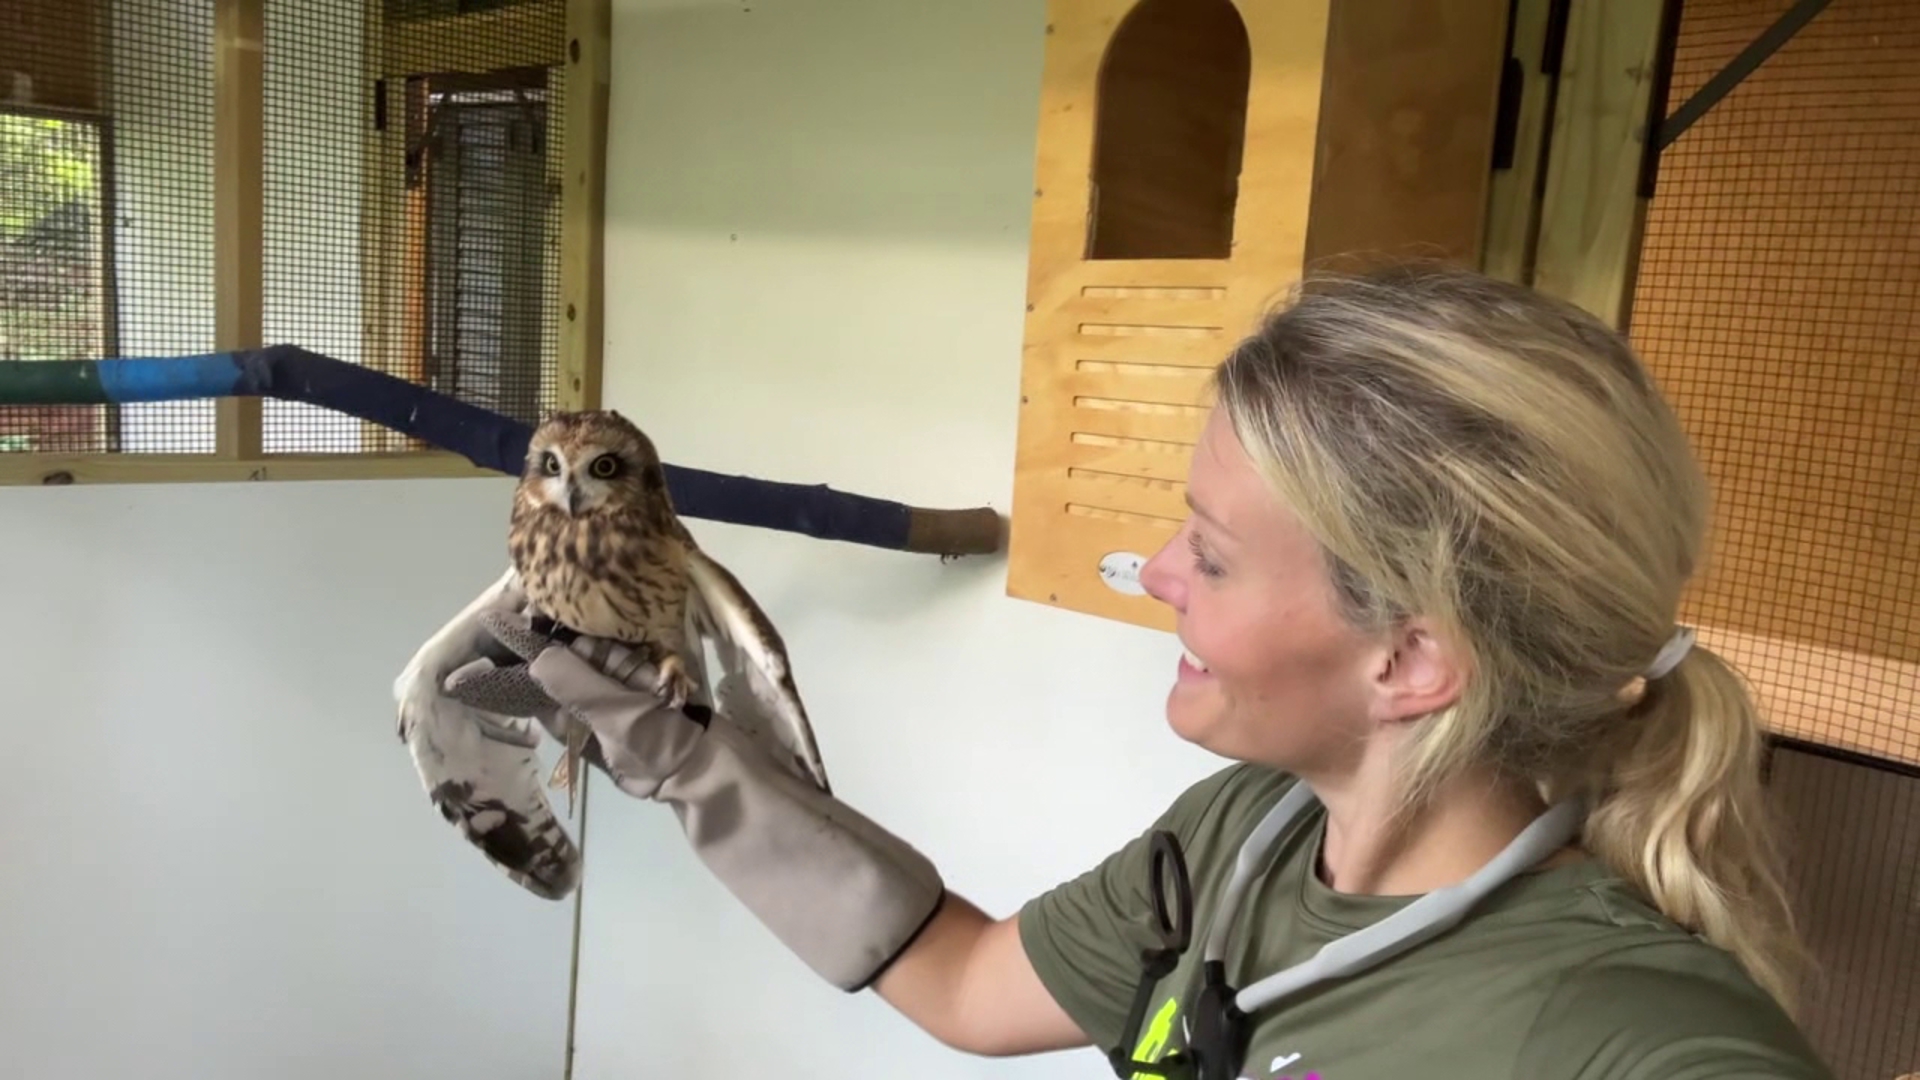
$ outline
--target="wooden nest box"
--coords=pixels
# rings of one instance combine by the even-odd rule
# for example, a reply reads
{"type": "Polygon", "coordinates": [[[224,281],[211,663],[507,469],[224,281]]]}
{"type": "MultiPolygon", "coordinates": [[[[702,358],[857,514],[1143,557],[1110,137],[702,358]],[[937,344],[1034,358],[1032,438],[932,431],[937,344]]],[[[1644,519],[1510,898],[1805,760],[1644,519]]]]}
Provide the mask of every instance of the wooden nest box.
{"type": "Polygon", "coordinates": [[[1142,626],[1171,628],[1170,612],[1138,591],[1130,572],[1172,538],[1186,512],[1183,491],[1189,454],[1205,416],[1205,383],[1214,365],[1309,266],[1349,255],[1415,253],[1478,261],[1506,46],[1507,0],[1414,4],[1384,0],[1050,0],[1039,120],[1008,594],[1142,626]]]}

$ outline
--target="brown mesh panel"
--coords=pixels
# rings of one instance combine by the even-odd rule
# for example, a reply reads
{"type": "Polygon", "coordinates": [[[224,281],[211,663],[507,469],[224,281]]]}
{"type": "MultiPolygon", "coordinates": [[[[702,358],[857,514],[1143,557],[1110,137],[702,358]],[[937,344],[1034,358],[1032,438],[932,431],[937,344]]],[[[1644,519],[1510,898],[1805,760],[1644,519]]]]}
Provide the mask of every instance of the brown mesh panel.
{"type": "MultiPolygon", "coordinates": [[[[7,0],[0,12],[0,360],[67,360],[206,352],[214,346],[212,0],[7,0]]],[[[0,407],[0,452],[197,453],[214,449],[214,415],[210,401],[123,406],[0,407]]]]}
{"type": "Polygon", "coordinates": [[[1889,768],[1806,744],[1779,747],[1772,756],[1767,792],[1776,812],[1787,821],[1795,914],[1817,968],[1806,989],[1803,1027],[1839,1080],[1891,1080],[1920,1071],[1920,770],[1889,768]]]}
{"type": "MultiPolygon", "coordinates": [[[[1815,742],[1920,763],[1920,432],[1920,34],[1920,7],[1909,0],[1836,0],[1664,153],[1647,224],[1632,316],[1632,335],[1680,409],[1716,485],[1713,559],[1683,614],[1755,681],[1777,729],[1815,742]]],[[[1787,9],[1786,0],[1687,0],[1683,7],[1669,106],[1674,109],[1787,9]]]]}

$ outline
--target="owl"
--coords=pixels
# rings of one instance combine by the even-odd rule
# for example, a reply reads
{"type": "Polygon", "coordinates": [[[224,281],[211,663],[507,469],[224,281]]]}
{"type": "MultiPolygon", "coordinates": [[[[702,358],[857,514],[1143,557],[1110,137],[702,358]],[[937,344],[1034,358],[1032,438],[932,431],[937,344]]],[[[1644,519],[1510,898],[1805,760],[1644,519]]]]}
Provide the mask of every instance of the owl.
{"type": "MultiPolygon", "coordinates": [[[[666,486],[663,466],[652,440],[616,410],[563,412],[550,417],[533,432],[519,482],[513,494],[508,549],[533,614],[545,616],[567,630],[620,642],[637,649],[658,672],[656,689],[673,709],[684,705],[694,690],[685,661],[689,551],[697,545],[679,520],[666,486]]],[[[567,790],[571,806],[575,771],[587,733],[575,723],[549,783],[567,790]]]]}
{"type": "Polygon", "coordinates": [[[719,697],[719,685],[706,685],[706,645],[717,648],[722,674],[738,674],[737,686],[773,724],[747,732],[790,762],[791,770],[830,794],[832,789],[779,632],[732,572],[701,550],[676,513],[660,458],[648,436],[615,411],[585,411],[554,414],[533,433],[508,516],[510,567],[418,648],[394,684],[399,732],[431,801],[443,817],[518,883],[547,899],[565,896],[578,880],[579,854],[542,793],[534,755],[543,731],[567,744],[547,783],[575,794],[580,761],[605,769],[584,723],[567,716],[533,718],[541,703],[526,702],[527,716],[507,717],[470,706],[447,693],[445,679],[473,662],[518,663],[478,623],[487,611],[522,611],[548,621],[556,637],[571,631],[620,641],[643,652],[659,673],[657,691],[675,705],[705,690],[708,701],[719,697]]]}
{"type": "Polygon", "coordinates": [[[684,704],[693,690],[685,662],[689,550],[696,546],[676,515],[655,445],[639,428],[615,411],[560,412],[539,426],[532,435],[521,478],[513,493],[508,548],[532,610],[580,634],[615,640],[638,649],[659,672],[657,689],[675,709],[684,704]]]}

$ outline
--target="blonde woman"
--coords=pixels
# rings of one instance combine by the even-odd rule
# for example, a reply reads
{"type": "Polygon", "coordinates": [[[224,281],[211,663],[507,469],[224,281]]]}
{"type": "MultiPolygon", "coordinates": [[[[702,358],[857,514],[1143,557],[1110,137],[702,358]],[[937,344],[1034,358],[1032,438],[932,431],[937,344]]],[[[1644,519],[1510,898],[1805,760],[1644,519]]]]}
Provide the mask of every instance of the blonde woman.
{"type": "MultiPolygon", "coordinates": [[[[1813,1079],[1829,1075],[1791,1020],[1799,957],[1759,783],[1763,731],[1739,676],[1675,621],[1680,596],[1701,558],[1709,493],[1674,415],[1623,339],[1577,309],[1469,272],[1422,264],[1308,282],[1224,360],[1189,478],[1191,517],[1142,572],[1149,592],[1174,610],[1183,653],[1165,711],[1175,733],[1235,763],[1191,788],[1131,844],[1001,919],[954,894],[924,857],[762,748],[749,698],[723,685],[717,709],[673,713],[587,663],[588,643],[565,647],[528,633],[524,617],[489,621],[544,692],[596,728],[604,767],[629,794],[670,803],[706,866],[821,977],[848,991],[870,987],[933,1036],[964,1051],[1000,1056],[1095,1045],[1120,1077],[1531,1080],[1813,1079]]],[[[450,683],[483,707],[503,676],[450,683]]]]}

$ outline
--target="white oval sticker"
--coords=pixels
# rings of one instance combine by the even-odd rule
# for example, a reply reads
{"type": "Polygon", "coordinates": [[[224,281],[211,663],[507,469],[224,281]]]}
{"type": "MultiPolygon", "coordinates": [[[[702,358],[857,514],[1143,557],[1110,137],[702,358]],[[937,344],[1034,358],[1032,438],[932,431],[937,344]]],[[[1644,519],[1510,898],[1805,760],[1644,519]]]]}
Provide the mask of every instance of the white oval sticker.
{"type": "Polygon", "coordinates": [[[1116,592],[1132,595],[1144,595],[1145,591],[1138,576],[1147,558],[1131,552],[1113,552],[1104,556],[1099,562],[1099,573],[1105,583],[1116,592]]]}

